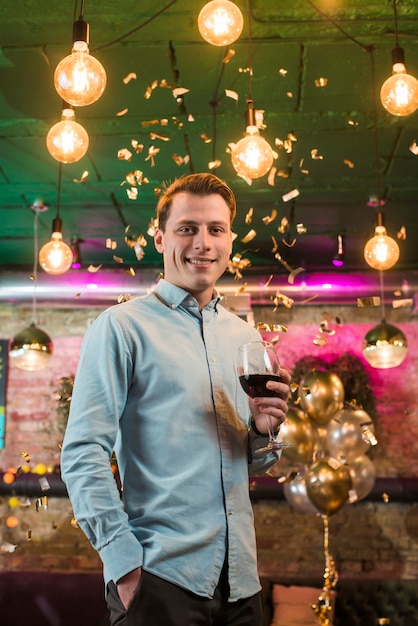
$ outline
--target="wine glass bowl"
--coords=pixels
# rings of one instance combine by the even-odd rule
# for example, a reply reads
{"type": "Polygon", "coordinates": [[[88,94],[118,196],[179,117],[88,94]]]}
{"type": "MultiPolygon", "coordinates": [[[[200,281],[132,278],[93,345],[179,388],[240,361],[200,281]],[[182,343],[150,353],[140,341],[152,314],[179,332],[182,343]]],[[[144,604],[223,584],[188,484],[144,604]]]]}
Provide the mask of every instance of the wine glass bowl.
{"type": "MultiPolygon", "coordinates": [[[[246,394],[252,398],[259,397],[273,397],[277,395],[276,391],[267,388],[268,381],[281,381],[280,372],[280,363],[276,352],[272,343],[262,340],[244,344],[239,347],[238,362],[238,374],[241,385],[246,394]]],[[[287,444],[278,439],[274,432],[271,421],[271,416],[266,413],[269,441],[267,446],[259,449],[258,453],[280,449],[287,447],[292,444],[287,444]]]]}

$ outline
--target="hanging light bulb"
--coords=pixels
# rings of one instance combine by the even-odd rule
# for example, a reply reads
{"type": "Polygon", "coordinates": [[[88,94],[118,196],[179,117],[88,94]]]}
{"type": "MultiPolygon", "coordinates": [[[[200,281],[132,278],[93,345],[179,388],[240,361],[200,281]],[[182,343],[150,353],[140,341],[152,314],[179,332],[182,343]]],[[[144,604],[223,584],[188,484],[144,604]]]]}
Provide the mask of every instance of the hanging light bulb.
{"type": "Polygon", "coordinates": [[[73,109],[64,104],[62,111],[62,117],[61,121],[52,126],[48,132],[46,139],[47,148],[52,157],[62,163],[73,163],[78,161],[86,154],[89,144],[89,137],[85,129],[80,124],[75,121],[75,114],[73,109]]]}
{"type": "Polygon", "coordinates": [[[252,100],[247,100],[247,109],[246,114],[247,120],[246,135],[234,145],[231,151],[231,158],[232,164],[238,175],[245,178],[256,179],[266,174],[272,166],[274,157],[271,147],[266,140],[261,137],[256,123],[254,110],[252,100]]]}
{"type": "Polygon", "coordinates": [[[375,234],[366,244],[364,250],[364,256],[366,261],[372,268],[380,270],[388,270],[396,264],[399,258],[400,253],[398,243],[392,238],[387,235],[386,229],[383,223],[383,213],[379,211],[377,214],[377,223],[375,229],[375,234]]]}
{"type": "Polygon", "coordinates": [[[74,106],[85,106],[93,103],[99,99],[106,87],[106,73],[101,63],[89,53],[89,26],[81,15],[73,25],[73,44],[72,53],[60,61],[54,73],[54,85],[62,99],[74,106]]]}
{"type": "Polygon", "coordinates": [[[198,16],[198,28],[200,33],[204,40],[213,45],[218,46],[225,46],[230,44],[236,40],[240,35],[243,29],[243,16],[241,10],[232,2],[228,0],[212,0],[203,6],[198,16]]]}
{"type": "Polygon", "coordinates": [[[32,300],[32,320],[30,326],[26,328],[15,336],[11,342],[9,348],[9,355],[16,366],[20,369],[30,371],[34,371],[42,369],[47,365],[53,352],[53,346],[52,341],[48,334],[37,327],[36,318],[36,296],[37,278],[38,244],[37,230],[39,213],[48,209],[42,202],[35,202],[31,208],[35,212],[34,223],[34,253],[33,276],[34,286],[32,300]]]}
{"type": "Polygon", "coordinates": [[[18,333],[11,342],[9,351],[9,355],[12,359],[14,364],[20,369],[31,371],[40,370],[46,366],[53,352],[52,340],[47,333],[37,327],[33,322],[29,327],[18,333]]]}
{"type": "Polygon", "coordinates": [[[380,91],[380,97],[383,107],[391,114],[397,116],[406,116],[414,113],[418,106],[418,82],[415,77],[407,73],[405,65],[404,50],[398,46],[392,50],[393,74],[383,84],[380,91]]]}
{"type": "Polygon", "coordinates": [[[53,221],[51,240],[42,247],[39,253],[39,262],[42,269],[49,274],[63,274],[70,268],[73,260],[73,254],[70,247],[62,240],[62,220],[57,216],[53,221]]]}
{"type": "Polygon", "coordinates": [[[372,367],[382,369],[386,369],[399,366],[404,360],[407,354],[407,341],[405,336],[401,330],[394,326],[389,324],[383,319],[380,324],[370,330],[364,337],[362,351],[365,358],[372,367]]]}

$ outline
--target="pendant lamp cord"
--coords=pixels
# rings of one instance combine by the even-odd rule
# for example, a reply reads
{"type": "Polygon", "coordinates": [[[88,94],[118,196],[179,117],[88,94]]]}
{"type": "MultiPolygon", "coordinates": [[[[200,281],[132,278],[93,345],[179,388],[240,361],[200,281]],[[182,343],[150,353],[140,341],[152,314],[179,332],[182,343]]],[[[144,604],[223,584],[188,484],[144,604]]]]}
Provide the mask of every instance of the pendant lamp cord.
{"type": "Polygon", "coordinates": [[[39,209],[35,208],[34,211],[34,255],[33,270],[31,278],[34,282],[33,292],[32,297],[32,316],[31,323],[36,327],[37,321],[37,302],[36,298],[37,282],[37,275],[38,253],[38,229],[39,209]]]}
{"type": "Polygon", "coordinates": [[[397,6],[397,0],[393,0],[394,23],[395,27],[395,39],[396,47],[399,47],[398,30],[398,25],[397,6]]]}
{"type": "Polygon", "coordinates": [[[253,70],[253,62],[252,39],[252,27],[251,23],[252,9],[252,5],[251,0],[248,0],[248,57],[249,69],[248,67],[249,75],[249,99],[253,102],[253,88],[252,84],[253,70]]]}
{"type": "Polygon", "coordinates": [[[62,176],[62,162],[59,162],[58,178],[57,191],[57,205],[56,218],[60,219],[60,214],[61,196],[62,176]]]}

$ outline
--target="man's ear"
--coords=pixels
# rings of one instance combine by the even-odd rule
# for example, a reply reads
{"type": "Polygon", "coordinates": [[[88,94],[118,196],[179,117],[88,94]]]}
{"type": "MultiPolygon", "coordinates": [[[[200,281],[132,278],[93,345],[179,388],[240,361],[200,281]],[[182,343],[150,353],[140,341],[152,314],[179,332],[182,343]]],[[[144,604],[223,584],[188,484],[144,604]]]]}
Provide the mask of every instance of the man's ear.
{"type": "Polygon", "coordinates": [[[163,241],[163,233],[158,228],[155,230],[154,237],[154,244],[157,251],[162,254],[164,250],[163,241]]]}

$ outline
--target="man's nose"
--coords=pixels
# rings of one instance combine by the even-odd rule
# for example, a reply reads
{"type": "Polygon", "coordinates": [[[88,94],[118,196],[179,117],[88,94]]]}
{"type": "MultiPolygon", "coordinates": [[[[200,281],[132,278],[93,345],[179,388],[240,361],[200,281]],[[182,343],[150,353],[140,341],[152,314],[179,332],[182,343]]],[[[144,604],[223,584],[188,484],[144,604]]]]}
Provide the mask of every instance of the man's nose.
{"type": "Polygon", "coordinates": [[[199,229],[198,233],[196,233],[195,240],[195,245],[196,249],[200,249],[205,250],[210,249],[210,235],[207,229],[201,228],[203,229],[199,229]]]}

